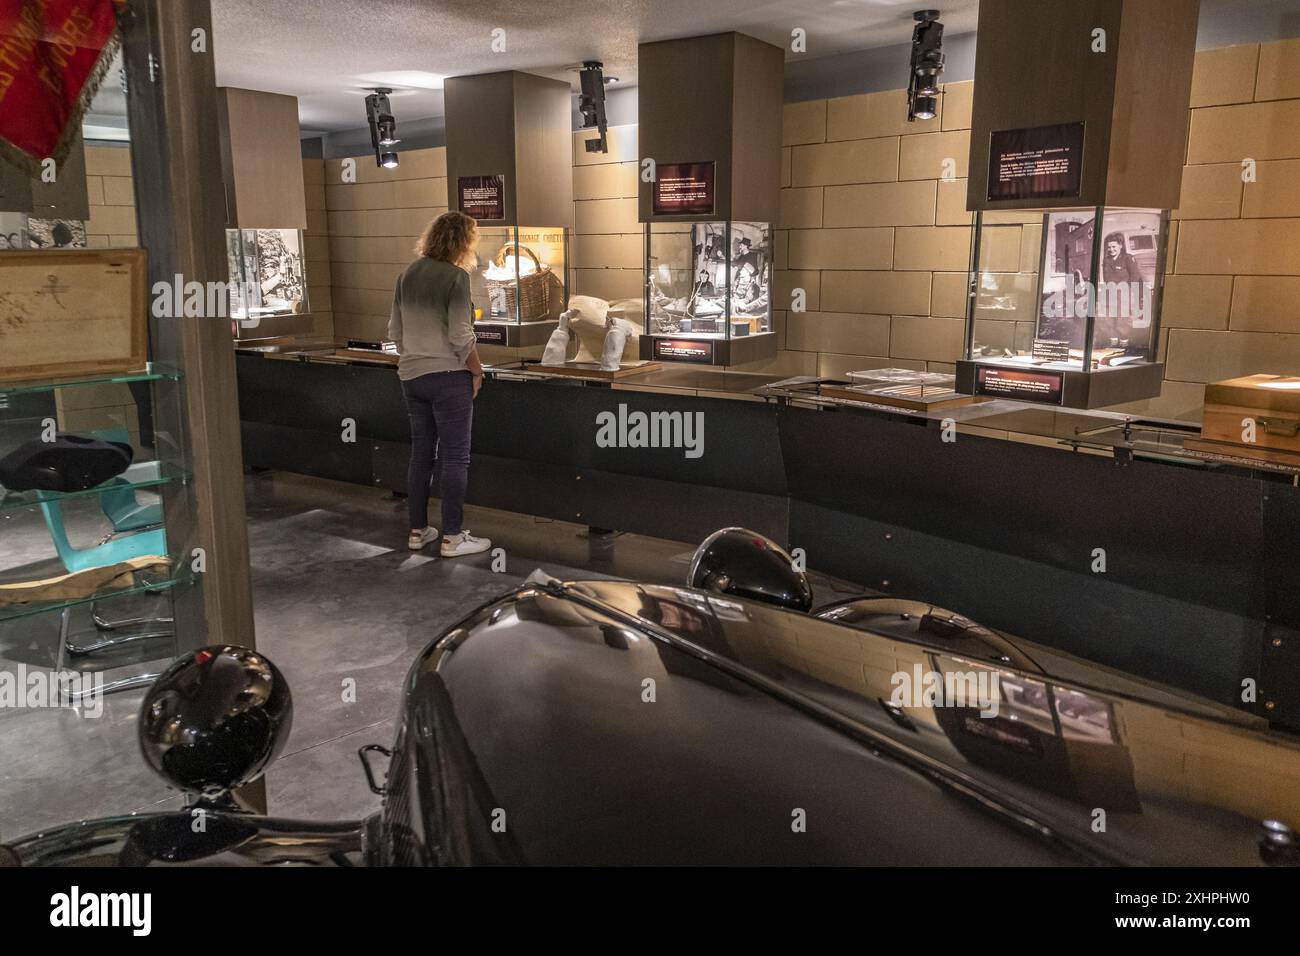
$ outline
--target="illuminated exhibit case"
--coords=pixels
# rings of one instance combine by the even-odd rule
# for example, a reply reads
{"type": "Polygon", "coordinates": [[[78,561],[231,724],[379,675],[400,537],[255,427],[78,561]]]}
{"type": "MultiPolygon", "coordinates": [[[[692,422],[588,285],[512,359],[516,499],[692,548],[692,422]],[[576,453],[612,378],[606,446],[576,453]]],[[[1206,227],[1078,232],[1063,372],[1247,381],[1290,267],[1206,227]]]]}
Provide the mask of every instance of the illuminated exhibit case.
{"type": "Polygon", "coordinates": [[[770,118],[781,115],[783,96],[783,50],[736,32],[641,44],[638,142],[641,169],[652,169],[654,175],[642,175],[638,199],[639,220],[645,224],[645,331],[640,340],[641,359],[729,366],[761,361],[777,355],[777,339],[772,320],[773,271],[772,226],[779,213],[781,130],[770,118]]]}
{"type": "Polygon", "coordinates": [[[698,222],[694,223],[648,223],[646,227],[646,332],[642,346],[642,357],[709,364],[732,364],[726,358],[743,361],[746,344],[738,340],[773,335],[771,320],[772,263],[771,258],[771,229],[767,223],[725,222],[698,222]]]}
{"type": "Polygon", "coordinates": [[[973,239],[964,361],[957,363],[958,390],[971,394],[1077,407],[1099,407],[1137,400],[1158,391],[1164,368],[1154,360],[1158,343],[1168,216],[1158,209],[1080,208],[977,213],[973,239]]]}
{"type": "Polygon", "coordinates": [[[476,335],[481,344],[519,349],[544,348],[566,308],[568,296],[569,235],[573,217],[571,95],[569,83],[514,71],[448,78],[444,89],[447,129],[447,173],[451,207],[475,218],[479,225],[478,260],[471,273],[476,335]]]}

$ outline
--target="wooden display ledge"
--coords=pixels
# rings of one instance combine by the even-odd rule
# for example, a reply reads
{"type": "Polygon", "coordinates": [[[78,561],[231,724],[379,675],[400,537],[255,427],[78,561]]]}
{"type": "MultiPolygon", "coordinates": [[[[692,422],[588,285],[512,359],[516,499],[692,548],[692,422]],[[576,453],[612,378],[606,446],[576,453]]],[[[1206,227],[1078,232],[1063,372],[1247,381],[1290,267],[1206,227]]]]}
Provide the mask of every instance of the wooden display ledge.
{"type": "Polygon", "coordinates": [[[822,385],[819,392],[822,397],[837,400],[861,402],[897,407],[917,411],[928,411],[969,405],[987,401],[986,397],[961,394],[949,388],[931,388],[932,395],[924,395],[926,387],[922,386],[923,395],[916,397],[907,397],[880,393],[880,386],[850,386],[822,385]]]}
{"type": "Polygon", "coordinates": [[[543,365],[540,361],[525,361],[524,366],[527,371],[545,374],[552,374],[604,381],[614,381],[656,370],[660,367],[660,363],[649,361],[638,361],[621,365],[618,370],[610,371],[602,369],[598,363],[587,363],[569,362],[562,366],[543,365]]]}

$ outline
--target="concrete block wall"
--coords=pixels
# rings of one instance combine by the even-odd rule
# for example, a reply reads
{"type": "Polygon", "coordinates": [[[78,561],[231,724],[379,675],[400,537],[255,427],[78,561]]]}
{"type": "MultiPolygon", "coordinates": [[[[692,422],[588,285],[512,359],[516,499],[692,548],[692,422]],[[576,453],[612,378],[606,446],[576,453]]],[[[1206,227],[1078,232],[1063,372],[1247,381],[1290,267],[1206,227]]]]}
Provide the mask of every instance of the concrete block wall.
{"type": "Polygon", "coordinates": [[[87,145],[85,150],[90,218],[86,224],[88,247],[95,248],[132,247],[138,246],[138,236],[130,149],[126,147],[87,145]]]}

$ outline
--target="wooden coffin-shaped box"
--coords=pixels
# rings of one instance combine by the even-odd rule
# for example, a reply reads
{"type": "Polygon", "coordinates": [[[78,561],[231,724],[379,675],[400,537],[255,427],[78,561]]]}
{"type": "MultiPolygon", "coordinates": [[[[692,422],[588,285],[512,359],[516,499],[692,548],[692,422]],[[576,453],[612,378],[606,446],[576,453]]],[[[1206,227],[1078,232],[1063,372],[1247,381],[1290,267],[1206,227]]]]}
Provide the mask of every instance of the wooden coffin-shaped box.
{"type": "Polygon", "coordinates": [[[1257,374],[1206,385],[1201,440],[1186,443],[1190,450],[1264,462],[1278,465],[1300,467],[1300,376],[1257,374]]]}

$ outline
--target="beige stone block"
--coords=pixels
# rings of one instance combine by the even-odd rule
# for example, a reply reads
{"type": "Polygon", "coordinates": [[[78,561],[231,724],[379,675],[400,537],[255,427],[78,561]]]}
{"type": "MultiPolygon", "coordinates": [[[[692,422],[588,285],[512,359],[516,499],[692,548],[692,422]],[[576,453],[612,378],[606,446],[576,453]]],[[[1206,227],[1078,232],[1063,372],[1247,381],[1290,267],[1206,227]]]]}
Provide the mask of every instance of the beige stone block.
{"type": "Polygon", "coordinates": [[[963,178],[967,176],[969,155],[969,129],[949,132],[938,132],[904,136],[901,139],[898,176],[900,180],[963,178]]]}
{"type": "Polygon", "coordinates": [[[327,209],[326,193],[323,183],[304,184],[304,193],[305,207],[309,209],[322,210],[327,209]]]}
{"type": "Polygon", "coordinates": [[[1185,221],[1181,223],[1178,239],[1177,271],[1182,274],[1227,275],[1300,275],[1300,219],[1245,219],[1232,220],[1185,221]]]}
{"type": "Polygon", "coordinates": [[[396,196],[397,181],[341,184],[325,184],[326,209],[332,211],[351,211],[381,209],[393,209],[397,207],[396,196]]]}
{"type": "Polygon", "coordinates": [[[1162,384],[1160,396],[1142,401],[1111,407],[1108,411],[1126,414],[1160,418],[1199,424],[1203,416],[1205,384],[1189,383],[1165,380],[1162,384]]]}
{"type": "Polygon", "coordinates": [[[1161,316],[1161,325],[1168,328],[1227,329],[1229,313],[1233,295],[1233,276],[1168,275],[1165,279],[1161,316]]]}
{"type": "Polygon", "coordinates": [[[134,248],[139,246],[139,239],[136,233],[132,232],[127,234],[113,235],[109,235],[109,247],[116,248],[134,248]]]}
{"type": "Polygon", "coordinates": [[[1035,224],[1042,224],[1044,215],[1042,211],[993,210],[984,212],[982,221],[985,227],[993,226],[1035,224]]]}
{"type": "Polygon", "coordinates": [[[130,148],[125,146],[95,146],[87,145],[85,149],[87,175],[131,177],[132,173],[130,148]]]}
{"type": "Polygon", "coordinates": [[[387,333],[388,316],[374,315],[366,315],[334,311],[334,321],[335,335],[340,338],[373,341],[385,339],[387,333]]]}
{"type": "Polygon", "coordinates": [[[901,271],[958,271],[968,264],[970,255],[971,229],[963,227],[926,227],[901,227],[895,230],[894,269],[901,271]]]}
{"type": "Polygon", "coordinates": [[[941,226],[968,226],[972,224],[974,213],[966,209],[967,191],[967,178],[949,181],[939,180],[937,188],[937,200],[935,224],[941,226]]]}
{"type": "Polygon", "coordinates": [[[398,181],[393,184],[393,197],[394,207],[399,209],[410,208],[448,207],[447,179],[443,178],[415,179],[398,181]]]}
{"type": "MultiPolygon", "coordinates": [[[[1250,218],[1300,217],[1300,159],[1263,162],[1257,164],[1255,183],[1244,183],[1241,216],[1250,218]]],[[[1239,175],[1240,167],[1234,167],[1239,175]]]]}
{"type": "Polygon", "coordinates": [[[969,129],[971,127],[974,83],[970,80],[952,83],[943,84],[941,123],[943,130],[969,129]]]}
{"type": "Polygon", "coordinates": [[[625,234],[621,235],[575,235],[571,241],[572,267],[577,268],[598,268],[639,269],[644,267],[644,234],[625,234]]]}
{"type": "Polygon", "coordinates": [[[741,363],[729,367],[735,371],[753,374],[778,375],[783,377],[804,376],[813,376],[817,374],[817,354],[782,350],[774,358],[748,363],[741,363]]]}
{"type": "Polygon", "coordinates": [[[1192,112],[1187,162],[1191,164],[1240,163],[1247,158],[1258,160],[1300,158],[1300,100],[1279,101],[1198,109],[1192,112]]]}
{"type": "Polygon", "coordinates": [[[87,193],[88,205],[92,206],[101,205],[105,205],[103,182],[103,177],[99,176],[87,175],[87,193]]]}
{"type": "Polygon", "coordinates": [[[635,124],[608,127],[607,134],[608,153],[588,153],[583,143],[594,136],[592,130],[578,130],[573,132],[573,166],[583,166],[630,162],[639,162],[637,128],[635,124]]]}
{"type": "Polygon", "coordinates": [[[574,167],[573,176],[574,200],[591,200],[629,198],[637,198],[639,188],[638,166],[636,162],[628,162],[574,167]]]}
{"type": "Polygon", "coordinates": [[[784,146],[825,142],[827,129],[827,101],[823,99],[785,104],[783,111],[782,141],[784,146]]]}
{"type": "Polygon", "coordinates": [[[128,176],[103,176],[104,186],[104,206],[135,206],[135,180],[128,176]]]}
{"type": "Polygon", "coordinates": [[[1255,373],[1294,374],[1300,367],[1300,334],[1170,329],[1166,376],[1179,381],[1209,383],[1255,373]]]}
{"type": "Polygon", "coordinates": [[[622,234],[633,233],[643,230],[639,220],[638,200],[626,198],[624,199],[593,200],[576,203],[576,232],[583,234],[622,234]]]}
{"type": "Polygon", "coordinates": [[[827,227],[929,225],[935,221],[937,183],[933,181],[902,182],[829,187],[825,190],[823,223],[827,227]]]}
{"type": "Polygon", "coordinates": [[[408,237],[412,243],[422,234],[430,222],[447,210],[443,207],[431,207],[425,208],[414,207],[389,210],[363,212],[365,235],[382,235],[400,237],[408,237]]]}
{"type": "Polygon", "coordinates": [[[325,168],[325,164],[323,159],[308,158],[302,160],[304,184],[305,186],[324,185],[325,168]]]}
{"type": "Polygon", "coordinates": [[[962,357],[964,345],[964,323],[958,319],[921,316],[904,316],[896,315],[892,318],[890,346],[890,355],[902,358],[932,361],[952,362],[962,357]]]}
{"type": "Polygon", "coordinates": [[[1236,218],[1241,214],[1242,194],[1242,169],[1239,163],[1226,164],[1184,166],[1179,208],[1170,215],[1181,220],[1192,219],[1213,219],[1236,218]]]}
{"type": "Polygon", "coordinates": [[[817,270],[886,270],[897,267],[894,263],[894,230],[889,228],[849,228],[845,229],[797,229],[790,232],[789,264],[792,269],[817,270]]]}
{"type": "Polygon", "coordinates": [[[928,314],[929,308],[931,274],[926,272],[860,271],[829,271],[822,274],[820,304],[824,311],[875,314],[928,314]]]}
{"type": "Polygon", "coordinates": [[[304,257],[309,262],[320,260],[328,261],[330,254],[328,236],[322,234],[316,235],[308,233],[304,237],[304,257]]]}
{"type": "Polygon", "coordinates": [[[332,311],[332,287],[328,284],[323,285],[309,285],[308,292],[308,303],[310,310],[313,314],[327,313],[332,311]]]}
{"type": "Polygon", "coordinates": [[[773,251],[774,269],[779,270],[788,269],[789,230],[775,229],[773,233],[773,251]]]}
{"type": "Polygon", "coordinates": [[[864,139],[875,137],[893,136],[941,130],[943,98],[939,97],[940,113],[935,119],[908,123],[907,118],[907,98],[905,89],[886,91],[833,98],[827,101],[827,141],[864,139]]]}
{"type": "Polygon", "coordinates": [[[803,291],[804,311],[813,312],[820,310],[820,286],[822,273],[817,271],[795,270],[782,270],[774,273],[774,295],[772,300],[774,308],[787,309],[793,307],[795,297],[799,290],[803,291]]]}
{"type": "Polygon", "coordinates": [[[573,286],[573,293],[594,296],[611,301],[623,299],[641,299],[644,294],[644,271],[639,269],[576,269],[571,271],[573,286]]]}
{"type": "Polygon", "coordinates": [[[1272,100],[1300,98],[1300,38],[1264,43],[1260,49],[1255,100],[1272,100]]]}
{"type": "MultiPolygon", "coordinates": [[[[1300,276],[1238,276],[1232,284],[1229,326],[1235,331],[1300,333],[1300,276]]],[[[1222,277],[1226,281],[1232,277],[1222,277]]],[[[1215,328],[1225,328],[1223,324],[1215,328]]]]}
{"type": "Polygon", "coordinates": [[[87,233],[87,248],[97,249],[106,248],[110,248],[110,244],[109,237],[104,235],[98,235],[87,233]]]}
{"type": "Polygon", "coordinates": [[[1018,267],[1018,272],[1038,274],[1044,251],[1042,242],[1043,230],[1041,223],[1031,224],[1027,224],[1022,227],[1020,243],[1020,257],[1018,267]]]}
{"type": "Polygon", "coordinates": [[[808,312],[788,315],[786,334],[787,349],[816,352],[833,352],[843,354],[872,355],[889,354],[890,316],[849,313],[808,312]]]}
{"type": "Polygon", "coordinates": [[[783,188],[792,186],[792,148],[784,147],[781,153],[781,164],[780,183],[783,188]]]}
{"type": "Polygon", "coordinates": [[[823,189],[819,187],[782,189],[780,193],[780,211],[778,225],[783,228],[815,229],[822,226],[823,189]]]}
{"type": "Polygon", "coordinates": [[[1194,63],[1190,104],[1193,108],[1252,102],[1254,96],[1259,48],[1258,43],[1197,51],[1194,63]]]}
{"type": "MultiPolygon", "coordinates": [[[[1022,242],[1024,227],[1017,225],[987,225],[980,231],[980,248],[978,254],[978,265],[981,271],[997,273],[1014,273],[1020,271],[1022,242]]],[[[970,266],[970,251],[968,243],[966,265],[970,266]]]]}
{"type": "Polygon", "coordinates": [[[948,317],[965,318],[967,311],[969,280],[968,273],[964,272],[945,273],[940,272],[933,275],[930,315],[938,317],[948,317]]]}
{"type": "Polygon", "coordinates": [[[364,289],[335,284],[332,288],[334,304],[336,311],[364,315],[380,315],[389,316],[393,301],[393,285],[385,289],[364,289]]]}
{"type": "Polygon", "coordinates": [[[933,373],[950,375],[955,373],[955,363],[949,362],[944,362],[926,361],[926,371],[933,373]]]}
{"type": "Polygon", "coordinates": [[[792,185],[796,187],[892,181],[898,177],[898,138],[889,137],[881,139],[859,140],[794,147],[792,151],[792,185]]]}
{"type": "Polygon", "coordinates": [[[90,208],[91,216],[87,223],[87,231],[102,235],[125,235],[134,234],[136,230],[136,212],[134,207],[122,205],[116,206],[105,205],[90,208]]]}
{"type": "Polygon", "coordinates": [[[399,263],[339,263],[332,268],[333,286],[360,290],[381,291],[391,295],[405,266],[399,263]]]}
{"type": "Polygon", "coordinates": [[[307,231],[314,233],[326,235],[332,232],[334,215],[322,209],[306,209],[307,231]]]}

